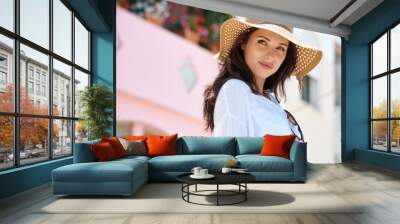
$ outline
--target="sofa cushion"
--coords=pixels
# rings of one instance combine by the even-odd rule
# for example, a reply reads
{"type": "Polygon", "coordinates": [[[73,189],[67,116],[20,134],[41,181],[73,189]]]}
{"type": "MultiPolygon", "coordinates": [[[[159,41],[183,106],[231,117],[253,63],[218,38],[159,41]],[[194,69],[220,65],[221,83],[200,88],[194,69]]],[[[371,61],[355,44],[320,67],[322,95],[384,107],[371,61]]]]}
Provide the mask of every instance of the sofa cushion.
{"type": "Polygon", "coordinates": [[[94,144],[98,144],[102,141],[100,139],[96,139],[98,140],[95,140],[84,142],[75,143],[74,151],[73,156],[73,162],[75,163],[94,162],[96,161],[96,159],[92,151],[91,150],[91,145],[94,144]]]}
{"type": "Polygon", "coordinates": [[[206,154],[218,154],[235,155],[235,139],[232,137],[215,137],[193,136],[185,136],[181,137],[177,143],[177,154],[193,155],[206,154]]]}
{"type": "Polygon", "coordinates": [[[137,161],[149,162],[147,161],[151,158],[150,157],[144,156],[132,155],[130,155],[123,158],[120,158],[112,161],[115,162],[128,162],[128,163],[132,161],[139,160],[137,161]]]}
{"type": "Polygon", "coordinates": [[[125,156],[126,156],[126,152],[123,146],[117,137],[104,137],[100,139],[102,140],[100,141],[105,142],[109,142],[112,147],[114,151],[117,158],[121,158],[125,156]]]}
{"type": "MultiPolygon", "coordinates": [[[[101,162],[81,163],[72,164],[60,167],[52,171],[53,181],[64,182],[127,182],[132,181],[132,177],[134,172],[143,172],[144,170],[148,171],[143,167],[147,166],[146,162],[136,159],[131,159],[130,161],[124,160],[117,160],[105,162],[101,162]]],[[[147,172],[142,174],[147,176],[147,172]]]]}
{"type": "Polygon", "coordinates": [[[236,159],[230,155],[225,155],[207,154],[205,155],[184,155],[164,156],[154,157],[149,160],[149,170],[154,172],[155,171],[160,171],[167,172],[171,171],[180,172],[190,172],[193,167],[202,167],[208,169],[213,172],[219,171],[227,162],[230,159],[236,159]]]}
{"type": "Polygon", "coordinates": [[[147,138],[146,142],[148,149],[148,156],[155,157],[153,156],[171,155],[175,155],[176,153],[176,146],[177,134],[172,134],[174,135],[167,136],[149,135],[147,138]]]}
{"type": "Polygon", "coordinates": [[[236,137],[236,143],[237,141],[236,150],[236,155],[251,154],[258,154],[260,153],[264,143],[263,138],[264,137],[236,137]]]}
{"type": "Polygon", "coordinates": [[[235,157],[238,161],[241,168],[247,168],[249,172],[292,172],[293,170],[293,163],[289,160],[282,157],[274,156],[270,156],[250,155],[239,155],[235,157]]]}
{"type": "Polygon", "coordinates": [[[283,157],[287,159],[290,159],[289,155],[291,146],[293,143],[296,137],[295,135],[286,135],[278,136],[266,134],[264,137],[264,144],[262,149],[261,150],[260,155],[265,156],[278,156],[283,157]]]}
{"type": "Polygon", "coordinates": [[[141,140],[128,140],[123,138],[119,138],[120,141],[124,148],[126,152],[126,155],[135,155],[146,156],[147,154],[147,150],[145,142],[141,140]]]}
{"type": "Polygon", "coordinates": [[[109,161],[118,158],[111,144],[107,142],[103,142],[98,144],[93,144],[91,145],[91,149],[96,159],[96,161],[101,161],[99,162],[105,161],[109,161]]]}

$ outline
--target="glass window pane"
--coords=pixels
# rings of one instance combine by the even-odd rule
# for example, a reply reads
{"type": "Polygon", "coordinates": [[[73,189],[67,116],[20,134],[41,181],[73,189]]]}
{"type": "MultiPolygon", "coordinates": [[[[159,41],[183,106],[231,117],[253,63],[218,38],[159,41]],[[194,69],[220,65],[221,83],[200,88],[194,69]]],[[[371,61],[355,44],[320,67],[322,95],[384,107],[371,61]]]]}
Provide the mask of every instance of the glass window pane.
{"type": "Polygon", "coordinates": [[[53,136],[52,134],[53,140],[53,157],[59,157],[72,154],[72,121],[70,120],[53,120],[53,136]]]}
{"type": "Polygon", "coordinates": [[[48,56],[22,44],[21,43],[20,64],[20,107],[21,113],[30,114],[34,114],[47,115],[48,113],[49,100],[48,93],[49,80],[48,77],[48,56]]]}
{"type": "Polygon", "coordinates": [[[400,120],[395,120],[391,121],[391,152],[393,152],[400,153],[400,120]]]}
{"type": "Polygon", "coordinates": [[[76,17],[75,20],[75,63],[79,65],[84,68],[89,70],[89,33],[86,29],[80,22],[76,17]]]}
{"type": "Polygon", "coordinates": [[[372,98],[373,108],[373,113],[372,118],[387,118],[387,78],[386,76],[375,79],[374,78],[372,85],[373,91],[372,95],[373,99],[372,98]]]}
{"type": "Polygon", "coordinates": [[[400,24],[391,30],[391,69],[394,69],[400,67],[400,24]]]}
{"type": "Polygon", "coordinates": [[[372,59],[373,75],[376,75],[387,71],[387,34],[385,34],[374,43],[373,44],[372,48],[373,46],[372,59]]]}
{"type": "Polygon", "coordinates": [[[89,85],[89,75],[80,71],[81,70],[75,69],[75,111],[75,117],[80,117],[81,112],[80,101],[80,96],[81,92],[85,89],[85,87],[89,85]]]}
{"type": "Polygon", "coordinates": [[[14,31],[14,25],[13,21],[14,13],[14,5],[13,7],[14,1],[12,0],[1,0],[0,3],[0,26],[7,29],[11,31],[14,31]]]}
{"type": "Polygon", "coordinates": [[[72,117],[72,83],[71,66],[65,64],[55,59],[53,61],[53,115],[67,117],[72,117]]]}
{"type": "Polygon", "coordinates": [[[14,88],[13,57],[13,40],[2,35],[0,35],[0,111],[5,112],[14,112],[14,88]]]}
{"type": "Polygon", "coordinates": [[[13,118],[9,116],[0,116],[0,166],[0,170],[8,168],[13,166],[14,162],[13,145],[13,118]]]}
{"type": "Polygon", "coordinates": [[[72,23],[71,25],[72,12],[59,0],[53,0],[53,18],[54,16],[53,25],[53,51],[58,54],[70,60],[71,60],[71,51],[72,45],[71,41],[72,35],[72,23]]]}
{"type": "Polygon", "coordinates": [[[43,47],[48,49],[49,43],[49,0],[34,0],[36,1],[28,0],[20,0],[20,32],[22,36],[39,45],[43,47]]]}
{"type": "Polygon", "coordinates": [[[75,121],[75,143],[79,142],[83,142],[88,140],[88,131],[86,123],[84,120],[77,120],[79,121],[75,121]]]}
{"type": "Polygon", "coordinates": [[[39,118],[21,117],[20,120],[20,164],[25,164],[32,163],[48,159],[49,158],[48,147],[48,119],[39,118]]]}
{"type": "Polygon", "coordinates": [[[394,117],[400,117],[400,88],[399,90],[400,82],[400,72],[398,72],[394,74],[391,74],[391,116],[394,117]]]}
{"type": "Polygon", "coordinates": [[[373,145],[373,149],[384,151],[387,151],[387,121],[373,121],[372,124],[372,135],[373,145]]]}

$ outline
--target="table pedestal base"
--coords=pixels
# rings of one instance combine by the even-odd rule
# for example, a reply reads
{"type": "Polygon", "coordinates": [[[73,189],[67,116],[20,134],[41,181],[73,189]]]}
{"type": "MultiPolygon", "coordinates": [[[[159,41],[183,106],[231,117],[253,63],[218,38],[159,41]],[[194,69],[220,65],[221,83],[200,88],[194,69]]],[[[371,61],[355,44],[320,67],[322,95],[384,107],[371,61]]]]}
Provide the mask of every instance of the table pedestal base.
{"type": "Polygon", "coordinates": [[[198,190],[197,188],[197,184],[190,184],[182,183],[182,189],[181,187],[182,195],[182,199],[187,202],[189,203],[201,205],[214,205],[219,206],[228,205],[232,205],[240,203],[247,201],[247,193],[249,190],[247,186],[247,183],[244,183],[230,184],[233,185],[239,186],[237,190],[226,190],[220,189],[220,185],[227,185],[225,184],[215,184],[216,186],[216,190],[198,190]],[[198,203],[191,201],[190,200],[191,196],[216,197],[217,204],[208,204],[198,203]],[[220,203],[221,197],[231,197],[234,196],[240,196],[240,200],[229,203],[220,203]],[[217,194],[202,194],[202,192],[214,192],[217,194]],[[195,185],[195,191],[190,191],[190,186],[192,186],[195,185]]]}

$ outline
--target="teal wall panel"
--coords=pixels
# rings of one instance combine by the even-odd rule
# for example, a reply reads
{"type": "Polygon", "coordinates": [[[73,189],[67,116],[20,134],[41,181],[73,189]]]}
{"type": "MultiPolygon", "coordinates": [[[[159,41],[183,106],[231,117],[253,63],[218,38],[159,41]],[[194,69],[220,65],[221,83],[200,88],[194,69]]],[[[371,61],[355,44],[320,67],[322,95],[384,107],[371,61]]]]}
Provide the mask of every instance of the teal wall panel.
{"type": "MultiPolygon", "coordinates": [[[[114,102],[117,102],[115,96],[116,92],[115,73],[115,64],[113,63],[115,56],[115,49],[114,38],[113,34],[103,33],[93,33],[92,36],[92,82],[104,84],[112,90],[114,102]]],[[[114,103],[114,114],[112,118],[113,124],[109,129],[110,134],[115,136],[116,126],[116,121],[115,110],[116,108],[114,103]]]]}
{"type": "Polygon", "coordinates": [[[400,22],[400,0],[386,0],[352,26],[351,33],[348,40],[342,39],[342,100],[342,160],[355,160],[365,162],[374,165],[393,170],[399,170],[400,164],[392,161],[399,161],[397,155],[385,153],[376,152],[369,149],[370,141],[370,124],[369,120],[370,106],[370,84],[369,77],[370,73],[369,68],[369,44],[379,36],[394,25],[400,22]]]}
{"type": "Polygon", "coordinates": [[[112,119],[113,120],[113,124],[109,129],[110,134],[114,136],[116,135],[116,66],[116,8],[116,4],[115,0],[109,0],[106,5],[104,1],[100,1],[98,4],[99,10],[102,14],[106,23],[115,25],[110,26],[110,32],[93,32],[91,37],[92,49],[91,56],[92,54],[92,63],[91,67],[92,73],[92,83],[100,83],[104,84],[109,87],[113,94],[114,104],[114,111],[112,119]]]}
{"type": "Polygon", "coordinates": [[[51,179],[51,171],[56,168],[62,166],[67,165],[72,163],[72,156],[67,158],[60,159],[58,160],[48,161],[41,163],[26,166],[0,172],[0,184],[1,188],[0,193],[0,199],[22,192],[41,185],[48,183],[51,179]]]}
{"type": "Polygon", "coordinates": [[[342,150],[342,160],[354,160],[354,148],[360,147],[367,148],[369,143],[369,78],[369,72],[368,45],[355,45],[345,44],[343,48],[345,57],[341,57],[346,65],[344,71],[346,75],[343,78],[344,82],[342,95],[343,93],[346,98],[343,102],[345,110],[343,111],[342,118],[344,121],[342,136],[345,142],[345,146],[342,150]]]}
{"type": "Polygon", "coordinates": [[[373,150],[363,149],[356,149],[355,152],[355,160],[358,161],[383,168],[395,171],[400,172],[400,155],[373,150]]]}
{"type": "Polygon", "coordinates": [[[111,32],[112,27],[112,23],[107,23],[105,15],[101,11],[99,5],[111,5],[115,0],[102,0],[104,1],[98,0],[66,0],[67,3],[72,7],[74,11],[78,13],[80,18],[84,21],[87,26],[94,32],[111,32]]]}

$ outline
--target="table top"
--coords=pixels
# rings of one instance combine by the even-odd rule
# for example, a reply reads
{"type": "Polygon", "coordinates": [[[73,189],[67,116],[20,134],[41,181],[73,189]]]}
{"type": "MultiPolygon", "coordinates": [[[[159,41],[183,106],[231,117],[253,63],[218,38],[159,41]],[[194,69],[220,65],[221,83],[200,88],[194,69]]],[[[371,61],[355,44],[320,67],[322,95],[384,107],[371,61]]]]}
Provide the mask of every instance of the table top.
{"type": "Polygon", "coordinates": [[[192,184],[227,184],[244,183],[251,182],[255,180],[254,176],[248,173],[235,173],[231,172],[233,173],[211,173],[215,176],[214,178],[206,179],[194,179],[189,176],[193,173],[188,173],[177,176],[177,180],[183,183],[192,184]]]}

